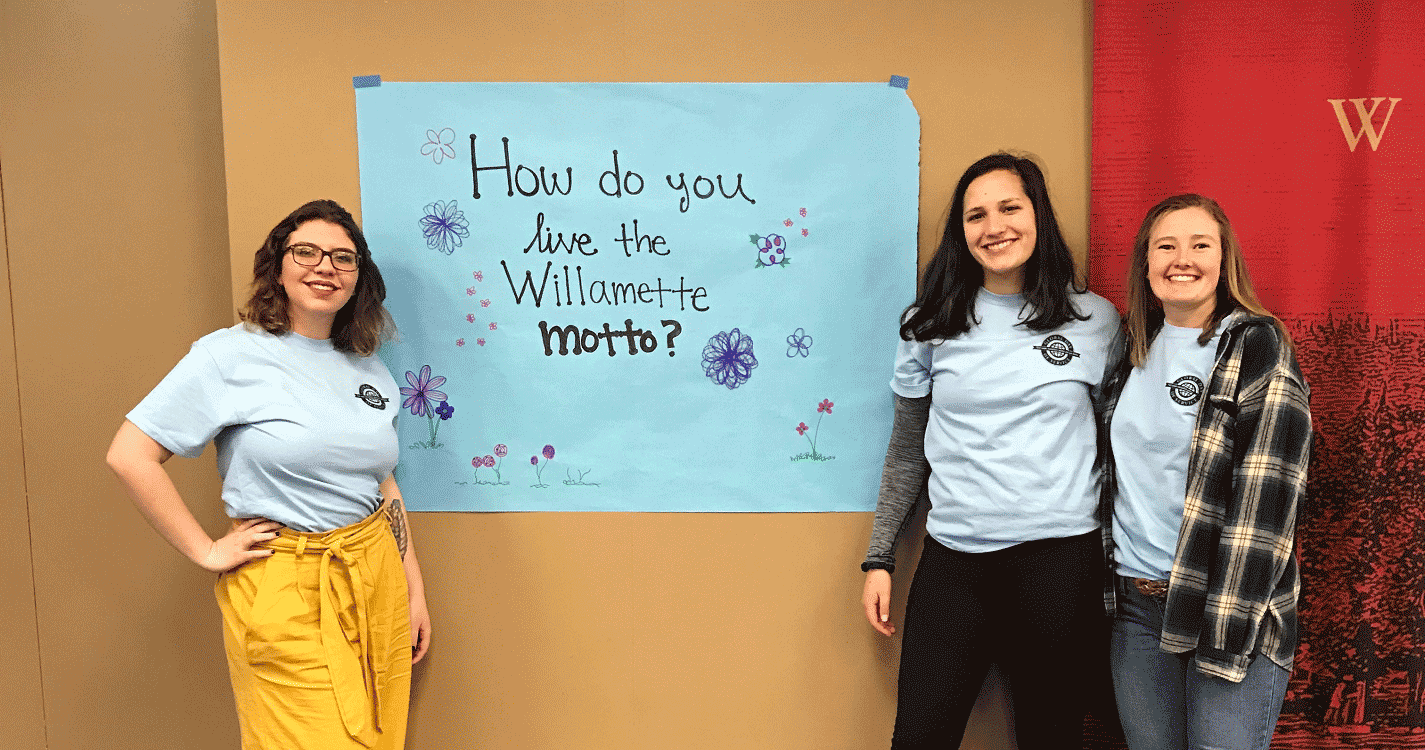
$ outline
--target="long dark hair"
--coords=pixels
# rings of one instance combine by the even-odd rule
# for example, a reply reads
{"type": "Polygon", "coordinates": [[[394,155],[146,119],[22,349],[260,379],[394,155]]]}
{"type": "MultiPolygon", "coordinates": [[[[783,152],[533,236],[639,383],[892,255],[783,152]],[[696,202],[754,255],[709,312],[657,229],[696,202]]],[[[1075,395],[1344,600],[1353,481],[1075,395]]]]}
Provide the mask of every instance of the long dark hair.
{"type": "Polygon", "coordinates": [[[1204,322],[1197,342],[1203,346],[1210,340],[1222,320],[1239,307],[1259,316],[1270,318],[1289,351],[1293,349],[1292,338],[1281,321],[1262,304],[1248,273],[1243,252],[1225,212],[1215,200],[1198,194],[1174,195],[1161,201],[1148,211],[1135,238],[1128,276],[1127,336],[1129,360],[1135,368],[1143,366],[1152,341],[1164,323],[1165,315],[1161,303],[1153,293],[1147,279],[1149,246],[1153,229],[1157,221],[1172,212],[1189,208],[1201,208],[1215,220],[1219,227],[1221,260],[1213,313],[1204,322]]]}
{"type": "Polygon", "coordinates": [[[1070,299],[1070,289],[1080,293],[1087,290],[1076,285],[1073,260],[1055,217],[1042,171],[1032,159],[1000,151],[983,158],[971,165],[961,177],[954,193],[941,244],[925,270],[917,297],[902,315],[901,337],[905,340],[949,339],[968,332],[973,322],[978,322],[974,309],[976,296],[984,281],[984,270],[970,252],[965,238],[963,221],[964,197],[970,183],[986,173],[1003,170],[1017,174],[1035,212],[1036,242],[1034,250],[1025,265],[1024,289],[1026,306],[1033,312],[1022,324],[1034,331],[1052,330],[1071,320],[1086,320],[1089,316],[1079,312],[1070,299]]]}
{"type": "Polygon", "coordinates": [[[281,283],[282,266],[288,238],[303,223],[314,220],[324,220],[342,227],[348,234],[358,254],[358,277],[354,293],[334,318],[331,338],[334,349],[364,356],[372,354],[395,333],[395,325],[383,305],[387,291],[378,267],[372,259],[366,239],[350,213],[332,200],[313,200],[296,209],[273,228],[255,255],[250,298],[239,313],[241,319],[276,335],[291,330],[287,295],[281,283]]]}

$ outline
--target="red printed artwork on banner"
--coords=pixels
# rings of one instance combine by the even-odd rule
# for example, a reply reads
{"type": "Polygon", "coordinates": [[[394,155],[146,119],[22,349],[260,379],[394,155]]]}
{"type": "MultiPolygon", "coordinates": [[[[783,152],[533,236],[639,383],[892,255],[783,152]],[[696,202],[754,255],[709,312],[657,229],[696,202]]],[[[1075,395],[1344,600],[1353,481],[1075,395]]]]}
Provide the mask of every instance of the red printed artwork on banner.
{"type": "MultiPolygon", "coordinates": [[[[1091,287],[1123,307],[1127,261],[1135,233],[1147,209],[1167,195],[1193,191],[1217,199],[1231,219],[1263,302],[1289,325],[1311,390],[1315,437],[1309,495],[1297,536],[1302,565],[1301,644],[1273,747],[1282,748],[1425,748],[1425,259],[1425,4],[1415,0],[1360,2],[1206,0],[1145,3],[1127,0],[1098,0],[1094,13],[1091,287]]],[[[1113,742],[1094,738],[1088,746],[1113,748],[1113,742]]]]}

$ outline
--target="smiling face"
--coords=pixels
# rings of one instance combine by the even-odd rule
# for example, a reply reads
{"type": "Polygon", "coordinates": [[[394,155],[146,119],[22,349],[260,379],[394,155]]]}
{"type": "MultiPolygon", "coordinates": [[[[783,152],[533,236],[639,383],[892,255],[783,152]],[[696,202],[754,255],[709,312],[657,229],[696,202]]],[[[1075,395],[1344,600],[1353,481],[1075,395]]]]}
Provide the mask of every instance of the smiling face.
{"type": "MultiPolygon", "coordinates": [[[[330,337],[334,318],[354,294],[359,271],[341,271],[334,269],[330,256],[323,256],[318,266],[308,267],[296,263],[290,250],[285,250],[282,262],[281,283],[288,299],[288,315],[293,331],[309,338],[325,339],[330,337]]],[[[287,249],[297,244],[308,244],[326,251],[345,250],[354,252],[354,244],[344,228],[338,225],[324,220],[317,219],[302,223],[289,236],[286,245],[287,249]]]]}
{"type": "Polygon", "coordinates": [[[1222,260],[1221,230],[1217,221],[1203,208],[1194,206],[1166,213],[1155,222],[1151,231],[1147,254],[1147,277],[1150,288],[1163,307],[1167,324],[1184,327],[1201,327],[1215,310],[1217,288],[1222,260]]]}
{"type": "Polygon", "coordinates": [[[985,173],[973,180],[966,188],[962,218],[965,237],[969,251],[984,270],[985,289],[998,294],[1016,294],[1023,290],[1026,263],[1034,253],[1036,239],[1035,211],[1018,175],[1005,169],[985,173]]]}

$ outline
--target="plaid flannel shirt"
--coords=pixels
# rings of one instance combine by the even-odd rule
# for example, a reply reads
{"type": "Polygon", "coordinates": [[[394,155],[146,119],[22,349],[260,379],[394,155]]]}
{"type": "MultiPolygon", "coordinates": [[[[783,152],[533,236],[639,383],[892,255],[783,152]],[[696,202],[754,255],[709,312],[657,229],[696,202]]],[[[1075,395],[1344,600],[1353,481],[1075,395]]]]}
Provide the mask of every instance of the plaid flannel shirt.
{"type": "MultiPolygon", "coordinates": [[[[1240,683],[1254,654],[1261,654],[1287,669],[1291,667],[1298,637],[1297,603],[1301,586],[1294,539],[1298,513],[1305,497],[1312,434],[1308,385],[1272,321],[1238,309],[1226,318],[1207,390],[1196,420],[1190,445],[1184,515],[1168,585],[1160,647],[1169,653],[1193,652],[1197,671],[1240,683]]],[[[1131,366],[1119,345],[1111,363],[1100,413],[1100,518],[1108,573],[1104,597],[1110,615],[1115,613],[1112,519],[1117,480],[1108,441],[1108,427],[1131,366]]]]}

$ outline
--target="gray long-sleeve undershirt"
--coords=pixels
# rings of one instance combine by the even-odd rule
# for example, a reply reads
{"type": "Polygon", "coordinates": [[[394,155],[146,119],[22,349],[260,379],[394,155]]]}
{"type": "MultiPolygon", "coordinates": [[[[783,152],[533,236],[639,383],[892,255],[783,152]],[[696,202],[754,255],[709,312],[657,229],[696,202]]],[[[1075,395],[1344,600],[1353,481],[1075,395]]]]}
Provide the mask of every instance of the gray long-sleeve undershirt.
{"type": "Polygon", "coordinates": [[[912,518],[918,501],[925,495],[930,466],[925,454],[924,443],[932,397],[908,398],[896,394],[894,398],[894,420],[884,465],[870,542],[863,569],[878,568],[894,571],[895,547],[899,537],[912,518]]]}

